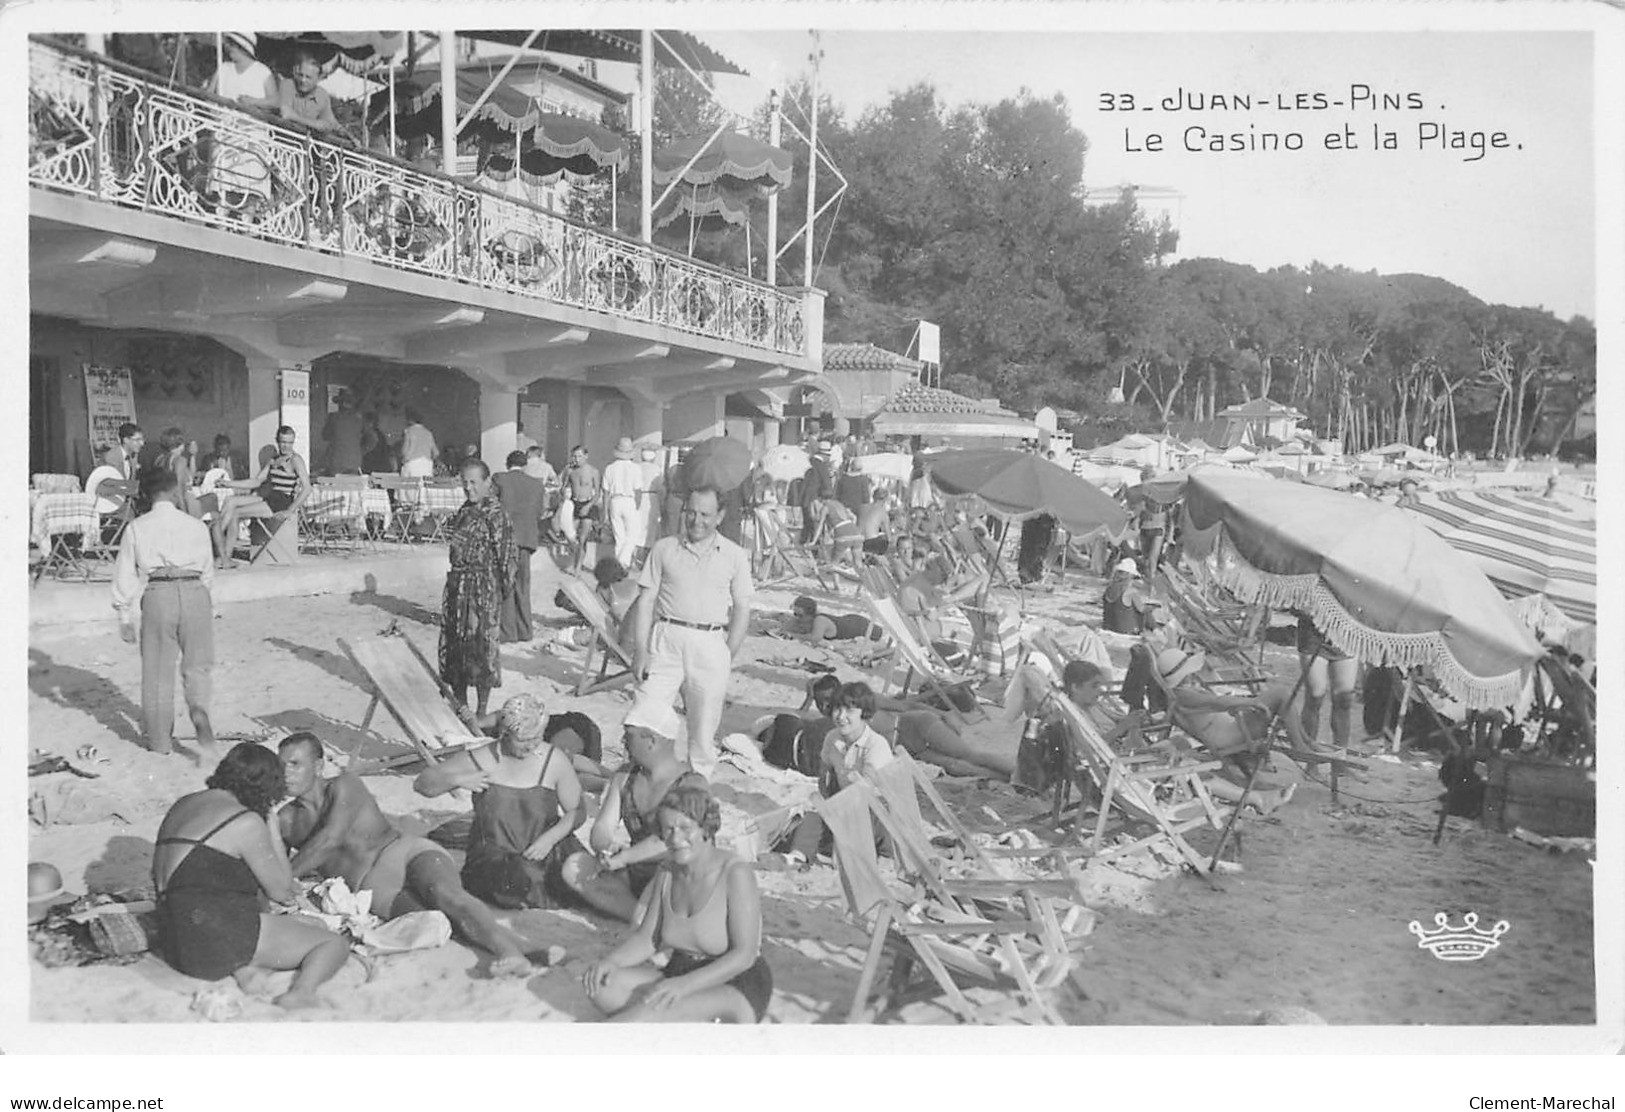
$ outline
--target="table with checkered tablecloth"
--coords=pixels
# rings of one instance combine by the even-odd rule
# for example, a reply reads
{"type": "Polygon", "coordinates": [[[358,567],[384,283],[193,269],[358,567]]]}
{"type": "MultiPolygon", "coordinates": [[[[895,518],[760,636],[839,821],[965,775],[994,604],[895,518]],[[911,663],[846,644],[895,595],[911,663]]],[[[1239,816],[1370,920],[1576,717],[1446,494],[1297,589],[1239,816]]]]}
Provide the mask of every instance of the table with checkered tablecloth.
{"type": "Polygon", "coordinates": [[[31,542],[43,552],[49,551],[55,537],[78,533],[87,544],[97,538],[100,524],[93,495],[73,492],[36,492],[31,497],[31,542]]]}
{"type": "Polygon", "coordinates": [[[392,520],[392,510],[387,490],[382,489],[318,484],[308,497],[304,507],[304,516],[314,523],[347,521],[359,518],[380,517],[383,529],[388,529],[392,520]]]}

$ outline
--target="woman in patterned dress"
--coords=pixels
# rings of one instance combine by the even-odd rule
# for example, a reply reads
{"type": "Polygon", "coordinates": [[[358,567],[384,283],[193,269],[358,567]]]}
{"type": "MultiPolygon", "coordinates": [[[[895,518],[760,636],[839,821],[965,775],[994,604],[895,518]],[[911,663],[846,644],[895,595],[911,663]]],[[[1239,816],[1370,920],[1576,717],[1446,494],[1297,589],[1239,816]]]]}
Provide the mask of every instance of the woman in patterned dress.
{"type": "Polygon", "coordinates": [[[477,690],[476,714],[486,714],[491,689],[502,685],[498,642],[501,603],[515,575],[518,551],[514,543],[511,520],[494,494],[489,468],[476,458],[465,463],[460,471],[466,502],[447,523],[450,565],[443,596],[439,660],[441,679],[456,698],[466,703],[469,686],[477,690]]]}

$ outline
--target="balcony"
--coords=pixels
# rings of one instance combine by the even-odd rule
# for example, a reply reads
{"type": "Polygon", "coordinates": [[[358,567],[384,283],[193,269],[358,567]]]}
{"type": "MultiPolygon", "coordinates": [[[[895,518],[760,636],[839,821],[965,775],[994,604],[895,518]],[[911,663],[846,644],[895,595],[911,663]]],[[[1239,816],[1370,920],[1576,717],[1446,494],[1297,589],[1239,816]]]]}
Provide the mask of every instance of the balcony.
{"type": "Polygon", "coordinates": [[[29,45],[29,183],[36,189],[72,195],[261,241],[280,244],[533,300],[540,318],[554,305],[644,324],[685,335],[755,350],[765,362],[814,359],[818,337],[810,336],[807,291],[785,291],[555,215],[531,204],[278,124],[200,92],[171,88],[143,73],[72,48],[33,40],[29,45]]]}

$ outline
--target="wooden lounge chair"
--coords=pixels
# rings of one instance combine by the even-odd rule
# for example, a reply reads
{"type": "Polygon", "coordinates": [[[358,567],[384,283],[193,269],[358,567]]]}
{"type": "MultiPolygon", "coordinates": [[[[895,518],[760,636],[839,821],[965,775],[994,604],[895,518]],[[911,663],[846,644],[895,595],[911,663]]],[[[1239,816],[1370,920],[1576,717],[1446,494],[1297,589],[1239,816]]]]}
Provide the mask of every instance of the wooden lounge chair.
{"type": "MultiPolygon", "coordinates": [[[[952,698],[950,692],[955,689],[968,693],[975,700],[974,677],[954,671],[925,639],[918,636],[915,627],[902,613],[894,599],[877,597],[864,591],[862,596],[874,619],[890,639],[893,649],[880,674],[883,689],[890,683],[900,659],[907,669],[898,694],[905,697],[916,675],[936,694],[948,711],[965,725],[970,721],[952,698]]],[[[978,702],[978,717],[987,717],[978,702]]]]}
{"type": "Polygon", "coordinates": [[[585,582],[572,575],[565,575],[561,582],[561,590],[580,616],[588,622],[592,634],[575,691],[577,696],[615,688],[635,680],[634,662],[618,641],[611,616],[599,598],[585,582]],[[596,678],[592,676],[593,659],[602,650],[600,666],[596,678]],[[610,675],[612,665],[619,669],[610,675]]]}
{"type": "MultiPolygon", "coordinates": [[[[1203,826],[1220,829],[1230,811],[1214,802],[1201,777],[1222,768],[1220,760],[1195,761],[1160,750],[1120,755],[1112,749],[1086,713],[1061,692],[1054,693],[1052,703],[1064,717],[1072,749],[1069,759],[1095,782],[1102,797],[1090,844],[1097,858],[1104,860],[1159,842],[1212,884],[1208,859],[1193,849],[1184,835],[1203,826]],[[1105,838],[1114,809],[1127,825],[1151,828],[1151,833],[1130,842],[1107,847],[1105,838]]],[[[1081,842],[1086,829],[1081,813],[1076,828],[1081,842]]]]}
{"type": "Polygon", "coordinates": [[[339,639],[339,646],[372,683],[372,697],[360,727],[366,731],[379,705],[385,706],[401,726],[414,748],[415,756],[385,761],[381,767],[386,768],[420,759],[430,765],[463,749],[485,745],[490,739],[472,732],[457,715],[438,676],[437,670],[405,635],[379,637],[351,642],[339,639]]]}
{"type": "Polygon", "coordinates": [[[798,542],[791,540],[791,530],[767,508],[758,508],[755,512],[760,557],[754,578],[757,585],[763,587],[776,586],[797,578],[809,578],[817,581],[821,588],[838,593],[838,583],[821,567],[817,558],[798,542]]]}
{"type": "MultiPolygon", "coordinates": [[[[1334,803],[1337,797],[1341,773],[1348,771],[1366,771],[1369,766],[1365,761],[1340,753],[1311,749],[1304,749],[1292,744],[1283,744],[1278,736],[1272,742],[1269,752],[1280,754],[1296,763],[1307,772],[1322,764],[1329,766],[1329,785],[1334,803]]],[[[1222,671],[1217,674],[1205,668],[1196,678],[1208,689],[1235,686],[1254,691],[1261,682],[1249,677],[1229,678],[1222,671]]],[[[1268,724],[1258,720],[1261,715],[1242,709],[1231,712],[1245,731],[1262,738],[1262,731],[1268,724]]],[[[1170,709],[1167,721],[1179,730],[1172,711],[1174,703],[1173,693],[1156,669],[1152,668],[1149,673],[1152,681],[1161,691],[1170,709]]],[[[1197,745],[1202,745],[1202,739],[1183,731],[1197,745]]],[[[1296,713],[1290,706],[1285,713],[1296,713]]],[[[1283,729],[1278,721],[1276,727],[1278,732],[1283,729]]]]}
{"type": "MultiPolygon", "coordinates": [[[[1003,1017],[1003,1008],[975,1003],[965,993],[965,986],[984,986],[1018,998],[1022,1012],[1032,1023],[1063,1023],[1044,993],[1065,981],[1071,968],[1070,958],[1053,961],[1039,942],[1046,925],[1032,919],[986,917],[970,909],[974,906],[957,895],[954,882],[939,881],[902,898],[885,882],[875,850],[874,820],[888,827],[889,815],[872,788],[859,782],[820,802],[819,811],[833,836],[838,869],[851,918],[871,932],[866,957],[846,1019],[849,1024],[878,1018],[912,1000],[945,997],[949,1007],[965,1023],[980,1023],[1003,1017]],[[870,1005],[883,955],[893,955],[891,974],[874,1009],[870,1005]],[[915,979],[916,968],[924,969],[925,976],[915,979]]],[[[895,842],[899,834],[888,829],[895,842]]]]}
{"type": "Polygon", "coordinates": [[[974,899],[980,906],[1020,904],[1024,915],[1043,925],[1042,940],[1054,959],[1065,959],[1067,947],[1054,901],[1072,902],[1078,897],[1062,846],[1036,850],[987,848],[977,842],[909,754],[899,751],[892,762],[870,775],[870,783],[886,807],[891,822],[886,829],[894,834],[894,858],[932,889],[946,892],[945,884],[951,879],[958,897],[974,899]],[[933,850],[917,795],[924,794],[934,813],[960,846],[965,858],[955,863],[933,850]],[[1001,860],[1049,858],[1053,865],[1052,876],[1026,877],[1000,867],[1001,860]]]}

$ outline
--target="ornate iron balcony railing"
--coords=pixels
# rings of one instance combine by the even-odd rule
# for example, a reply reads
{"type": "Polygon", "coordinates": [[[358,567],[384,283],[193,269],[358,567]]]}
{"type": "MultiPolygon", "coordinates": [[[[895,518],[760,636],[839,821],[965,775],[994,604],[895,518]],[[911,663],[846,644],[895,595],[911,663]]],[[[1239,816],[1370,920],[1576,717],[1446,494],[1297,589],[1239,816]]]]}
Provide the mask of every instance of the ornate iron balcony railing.
{"type": "Polygon", "coordinates": [[[34,40],[29,45],[29,179],[31,184],[265,240],[369,261],[467,284],[647,322],[785,355],[808,353],[802,296],[569,220],[536,206],[277,124],[202,93],[175,89],[102,57],[34,40]]]}

